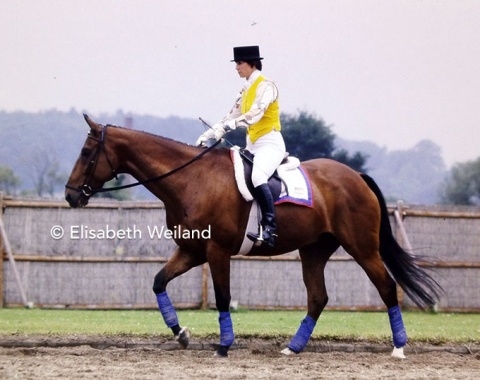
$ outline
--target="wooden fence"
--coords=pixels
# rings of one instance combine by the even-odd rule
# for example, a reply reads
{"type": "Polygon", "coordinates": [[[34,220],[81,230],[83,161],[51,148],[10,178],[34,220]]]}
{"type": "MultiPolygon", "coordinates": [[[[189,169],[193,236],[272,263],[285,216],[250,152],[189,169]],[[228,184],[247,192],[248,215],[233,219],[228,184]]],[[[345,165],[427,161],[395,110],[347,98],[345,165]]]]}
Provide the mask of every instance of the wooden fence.
{"type": "MultiPolygon", "coordinates": [[[[6,248],[0,258],[0,306],[12,307],[33,304],[37,307],[52,308],[94,308],[109,309],[156,308],[156,301],[151,289],[154,277],[171,255],[175,247],[174,241],[158,234],[162,227],[166,228],[165,211],[161,202],[108,202],[93,201],[86,209],[70,209],[65,202],[4,199],[0,201],[5,238],[2,245],[6,248]],[[89,237],[90,231],[106,231],[107,235],[109,229],[117,232],[117,236],[89,237]],[[63,237],[56,236],[63,231],[63,237]],[[117,231],[124,231],[123,237],[117,231]]],[[[392,225],[401,244],[412,249],[414,254],[427,257],[431,264],[425,264],[445,291],[437,306],[439,311],[480,312],[480,208],[404,207],[400,204],[389,207],[392,225]]],[[[253,309],[306,309],[306,295],[298,254],[293,252],[286,255],[269,258],[234,257],[231,264],[231,298],[242,307],[253,309]]],[[[340,248],[327,265],[325,274],[329,300],[327,309],[346,310],[383,310],[384,306],[376,290],[360,267],[340,248]]],[[[184,308],[210,307],[214,305],[214,293],[207,265],[193,269],[171,282],[168,288],[169,294],[177,307],[184,308]]],[[[413,307],[412,302],[399,291],[403,307],[413,307]]]]}

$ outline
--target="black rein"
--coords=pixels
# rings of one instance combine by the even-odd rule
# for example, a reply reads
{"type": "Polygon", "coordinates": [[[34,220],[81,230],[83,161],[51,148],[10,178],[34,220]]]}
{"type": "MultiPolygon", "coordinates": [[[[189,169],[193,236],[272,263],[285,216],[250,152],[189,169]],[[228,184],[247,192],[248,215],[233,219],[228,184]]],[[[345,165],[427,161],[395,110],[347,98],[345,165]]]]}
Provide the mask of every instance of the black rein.
{"type": "MultiPolygon", "coordinates": [[[[92,138],[98,141],[98,146],[96,154],[92,163],[92,169],[91,173],[88,173],[84,184],[80,187],[74,187],[68,184],[65,185],[66,188],[74,190],[83,193],[86,197],[90,197],[94,194],[125,189],[145,184],[151,182],[161,180],[183,169],[199,159],[204,155],[219,145],[222,141],[221,139],[217,141],[199,154],[180,166],[175,168],[168,172],[148,179],[130,184],[105,188],[93,189],[87,183],[93,174],[101,151],[104,151],[104,145],[106,137],[106,128],[110,125],[102,126],[102,131],[100,140],[89,135],[88,137],[92,138]]],[[[110,161],[106,155],[107,162],[108,162],[112,170],[113,174],[117,177],[117,174],[110,161]]]]}

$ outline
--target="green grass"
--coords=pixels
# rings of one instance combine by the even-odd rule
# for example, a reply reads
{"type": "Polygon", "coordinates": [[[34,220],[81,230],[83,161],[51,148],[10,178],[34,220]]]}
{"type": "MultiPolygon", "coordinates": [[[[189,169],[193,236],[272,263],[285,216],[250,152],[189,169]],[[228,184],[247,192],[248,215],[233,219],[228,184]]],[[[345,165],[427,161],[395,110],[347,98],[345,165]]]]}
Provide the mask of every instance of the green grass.
{"type": "MultiPolygon", "coordinates": [[[[69,310],[19,309],[0,309],[0,335],[52,335],[56,336],[75,335],[132,335],[141,337],[154,336],[171,336],[171,331],[165,327],[159,311],[103,311],[69,310]]],[[[410,340],[434,343],[453,342],[457,343],[480,342],[480,314],[465,314],[404,312],[403,317],[410,340]]],[[[312,338],[335,340],[359,340],[382,341],[392,339],[387,314],[383,312],[345,312],[327,311],[322,314],[312,338]]],[[[305,315],[305,311],[256,311],[240,310],[232,313],[234,328],[237,337],[291,337],[296,331],[301,320],[305,315]]],[[[217,311],[181,310],[178,314],[181,325],[189,327],[196,338],[216,336],[219,332],[217,311]]]]}

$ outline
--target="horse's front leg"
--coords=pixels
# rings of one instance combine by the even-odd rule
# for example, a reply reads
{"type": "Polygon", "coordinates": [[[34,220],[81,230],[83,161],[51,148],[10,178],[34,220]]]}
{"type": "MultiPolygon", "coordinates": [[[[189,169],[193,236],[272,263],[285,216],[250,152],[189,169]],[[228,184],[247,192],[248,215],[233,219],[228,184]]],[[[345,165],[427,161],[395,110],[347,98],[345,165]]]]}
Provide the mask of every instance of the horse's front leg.
{"type": "Polygon", "coordinates": [[[155,277],[153,286],[153,290],[156,295],[158,306],[165,323],[171,330],[182,348],[188,348],[190,333],[187,327],[181,328],[178,319],[175,309],[166,291],[167,284],[173,279],[193,268],[206,262],[205,257],[195,256],[190,253],[179,248],[177,250],[162,269],[155,277]]]}
{"type": "Polygon", "coordinates": [[[216,352],[215,356],[220,357],[227,357],[229,348],[230,348],[234,341],[234,337],[233,326],[230,314],[230,303],[231,299],[230,288],[230,256],[223,251],[210,249],[208,255],[208,261],[210,268],[215,294],[216,302],[216,306],[219,313],[220,337],[220,345],[216,352]]]}

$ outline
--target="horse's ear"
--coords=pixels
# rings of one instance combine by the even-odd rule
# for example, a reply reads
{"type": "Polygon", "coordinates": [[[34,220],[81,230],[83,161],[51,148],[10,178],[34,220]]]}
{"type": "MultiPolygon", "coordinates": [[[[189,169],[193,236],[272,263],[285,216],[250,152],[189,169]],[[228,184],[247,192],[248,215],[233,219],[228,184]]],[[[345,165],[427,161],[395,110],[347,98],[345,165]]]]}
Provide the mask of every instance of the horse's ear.
{"type": "Polygon", "coordinates": [[[99,132],[101,131],[101,126],[93,121],[92,121],[88,115],[84,113],[83,115],[85,119],[85,120],[92,130],[99,132]]]}

